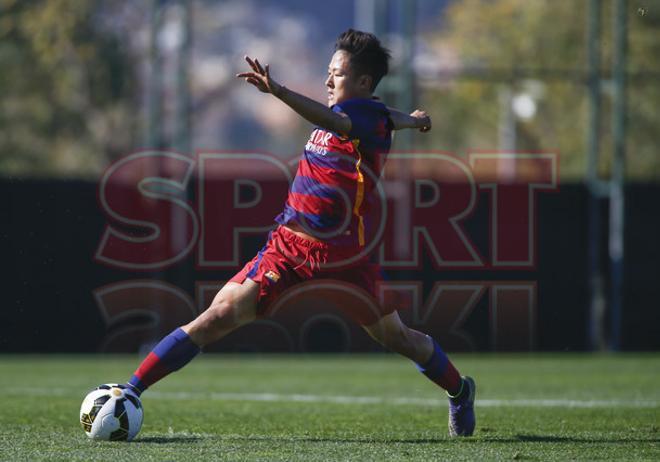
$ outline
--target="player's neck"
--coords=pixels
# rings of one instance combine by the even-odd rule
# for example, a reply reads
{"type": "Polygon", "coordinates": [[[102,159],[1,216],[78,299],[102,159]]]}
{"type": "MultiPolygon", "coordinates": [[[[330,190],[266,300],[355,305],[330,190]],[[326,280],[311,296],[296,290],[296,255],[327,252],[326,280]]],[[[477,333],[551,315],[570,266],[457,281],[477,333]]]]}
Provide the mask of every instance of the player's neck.
{"type": "Polygon", "coordinates": [[[369,100],[373,99],[373,94],[371,93],[366,92],[364,93],[356,93],[351,95],[344,98],[343,97],[341,101],[339,101],[334,104],[340,104],[346,101],[360,99],[364,99],[369,100]]]}

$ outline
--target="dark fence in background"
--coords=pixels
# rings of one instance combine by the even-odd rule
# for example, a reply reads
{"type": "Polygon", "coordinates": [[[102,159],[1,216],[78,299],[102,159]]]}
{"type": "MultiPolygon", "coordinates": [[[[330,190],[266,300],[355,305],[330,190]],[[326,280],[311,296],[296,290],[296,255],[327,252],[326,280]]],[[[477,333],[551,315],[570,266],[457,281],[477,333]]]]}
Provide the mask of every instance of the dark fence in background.
{"type": "MultiPolygon", "coordinates": [[[[0,180],[1,207],[0,246],[3,297],[0,312],[0,352],[54,352],[139,351],[205,307],[220,281],[228,280],[237,270],[207,271],[196,268],[194,254],[171,269],[152,273],[124,271],[99,264],[93,259],[106,222],[97,200],[97,185],[90,182],[65,181],[7,180],[0,180]]],[[[538,265],[534,270],[437,270],[426,260],[421,269],[386,271],[392,283],[403,290],[399,295],[402,306],[416,305],[402,310],[402,317],[415,327],[440,337],[449,350],[584,350],[587,345],[588,288],[587,279],[587,193],[583,185],[563,184],[559,193],[538,194],[538,265]]],[[[626,231],[626,261],[622,345],[625,350],[654,350],[660,348],[658,321],[660,237],[660,184],[631,184],[626,189],[627,214],[626,231]]],[[[378,347],[336,307],[302,298],[270,319],[264,319],[235,333],[211,348],[215,351],[379,351],[378,347]]],[[[466,222],[466,228],[479,247],[487,249],[489,209],[481,205],[466,222]]],[[[251,257],[263,244],[266,233],[242,240],[243,261],[251,257]]]]}

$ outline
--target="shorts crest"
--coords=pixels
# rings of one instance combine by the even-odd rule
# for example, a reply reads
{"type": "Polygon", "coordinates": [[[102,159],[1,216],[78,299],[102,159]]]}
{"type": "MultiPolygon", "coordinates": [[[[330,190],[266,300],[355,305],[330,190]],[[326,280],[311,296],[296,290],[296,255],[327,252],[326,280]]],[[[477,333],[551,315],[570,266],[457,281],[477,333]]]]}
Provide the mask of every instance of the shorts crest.
{"type": "Polygon", "coordinates": [[[274,271],[270,270],[264,274],[265,277],[275,283],[280,279],[280,275],[274,271]]]}

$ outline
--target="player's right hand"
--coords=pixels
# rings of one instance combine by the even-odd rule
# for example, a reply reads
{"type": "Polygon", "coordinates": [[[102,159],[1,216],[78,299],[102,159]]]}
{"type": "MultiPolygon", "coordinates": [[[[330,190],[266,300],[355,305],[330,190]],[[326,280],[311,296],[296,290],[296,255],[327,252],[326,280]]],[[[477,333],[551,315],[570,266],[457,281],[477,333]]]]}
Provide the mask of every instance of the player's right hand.
{"type": "Polygon", "coordinates": [[[257,59],[252,60],[249,56],[245,56],[245,60],[249,64],[253,71],[254,72],[247,72],[236,74],[236,78],[244,78],[245,81],[253,85],[260,91],[266,93],[270,93],[276,96],[278,96],[283,87],[272,79],[270,76],[269,65],[266,65],[264,69],[257,59]]]}

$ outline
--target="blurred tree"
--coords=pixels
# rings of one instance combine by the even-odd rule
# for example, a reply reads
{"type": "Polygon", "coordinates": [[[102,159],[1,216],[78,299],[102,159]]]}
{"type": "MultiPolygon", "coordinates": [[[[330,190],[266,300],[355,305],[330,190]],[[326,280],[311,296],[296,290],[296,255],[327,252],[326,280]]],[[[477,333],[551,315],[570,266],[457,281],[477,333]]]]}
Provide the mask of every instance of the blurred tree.
{"type": "MultiPolygon", "coordinates": [[[[428,102],[434,122],[433,136],[425,140],[426,148],[451,150],[461,154],[472,149],[499,149],[500,145],[499,125],[503,111],[501,96],[504,88],[535,103],[536,112],[528,117],[517,116],[517,150],[557,152],[561,155],[562,178],[583,179],[585,174],[587,115],[586,66],[587,0],[562,0],[461,0],[453,2],[442,17],[442,27],[426,38],[436,54],[442,56],[452,55],[456,64],[447,67],[444,59],[436,76],[420,76],[424,94],[422,101],[428,102]]],[[[628,156],[628,176],[640,180],[660,180],[660,158],[657,154],[658,140],[653,127],[660,126],[660,8],[644,8],[641,1],[631,0],[629,17],[628,156]]],[[[601,174],[608,175],[610,155],[610,84],[603,82],[603,109],[601,174]]],[[[609,77],[611,65],[612,2],[603,2],[602,37],[604,79],[609,77]]]]}
{"type": "Polygon", "coordinates": [[[0,174],[7,176],[91,176],[100,171],[106,164],[109,157],[125,153],[135,135],[135,111],[132,107],[132,77],[129,59],[115,36],[99,28],[94,13],[99,3],[84,0],[0,0],[0,67],[4,70],[0,75],[0,174]]]}

